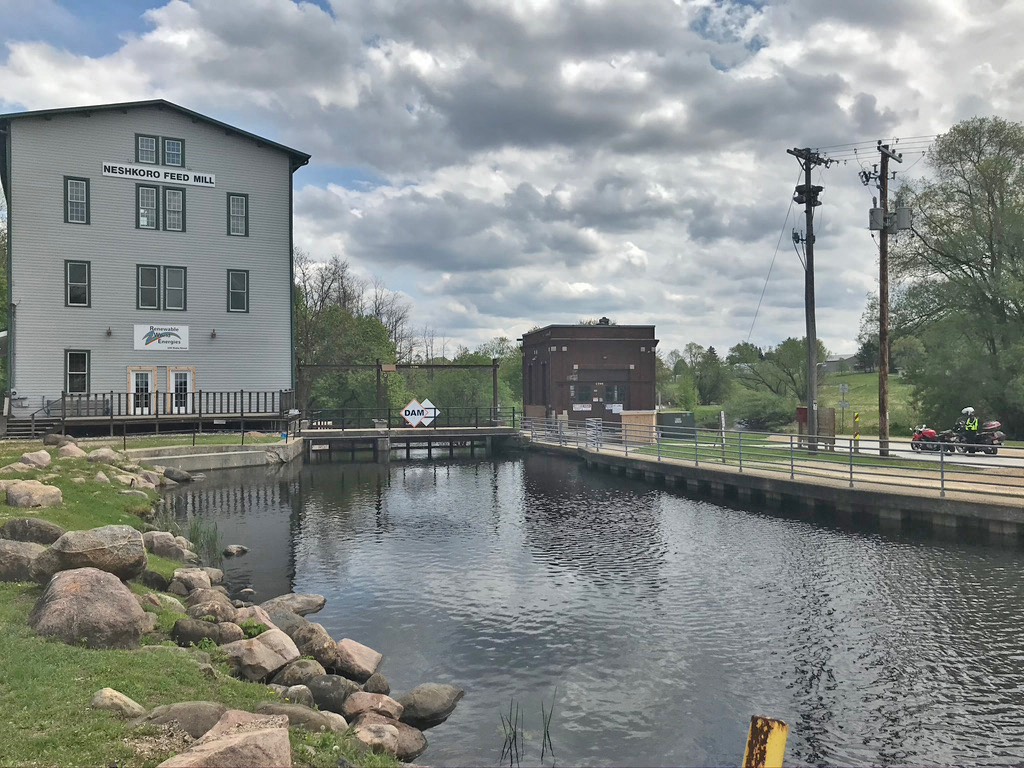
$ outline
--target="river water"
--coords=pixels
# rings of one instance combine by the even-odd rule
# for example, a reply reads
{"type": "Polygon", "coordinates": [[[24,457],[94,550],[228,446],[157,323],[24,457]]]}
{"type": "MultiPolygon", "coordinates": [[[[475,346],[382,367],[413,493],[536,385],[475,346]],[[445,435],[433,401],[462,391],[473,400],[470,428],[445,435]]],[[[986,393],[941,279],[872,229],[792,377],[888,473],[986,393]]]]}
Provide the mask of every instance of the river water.
{"type": "Polygon", "coordinates": [[[846,528],[719,506],[624,478],[594,473],[569,459],[531,454],[495,462],[396,462],[390,466],[323,464],[211,473],[206,481],[168,494],[176,514],[215,520],[225,542],[251,546],[250,554],[224,563],[231,589],[253,586],[261,600],[289,591],[324,594],[329,602],[316,619],[336,638],[350,637],[385,654],[381,670],[398,694],[424,682],[454,683],[468,692],[449,721],[426,733],[431,746],[419,761],[432,765],[499,765],[504,741],[501,716],[517,709],[524,733],[519,749],[522,765],[552,764],[542,755],[542,712],[554,707],[549,729],[556,765],[739,765],[751,714],[782,718],[792,726],[785,764],[1003,764],[1024,762],[1024,639],[1021,634],[1024,593],[1021,550],[984,543],[846,528]]]}

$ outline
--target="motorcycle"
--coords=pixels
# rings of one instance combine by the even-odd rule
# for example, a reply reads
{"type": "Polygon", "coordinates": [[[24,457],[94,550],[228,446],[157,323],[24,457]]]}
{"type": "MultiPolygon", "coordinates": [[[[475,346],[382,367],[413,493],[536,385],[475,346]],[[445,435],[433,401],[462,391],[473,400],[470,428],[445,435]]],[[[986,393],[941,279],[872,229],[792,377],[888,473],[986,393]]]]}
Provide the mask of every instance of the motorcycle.
{"type": "Polygon", "coordinates": [[[962,422],[958,422],[955,429],[956,441],[956,451],[960,453],[972,453],[981,452],[991,455],[997,455],[999,446],[1005,443],[1006,435],[1001,430],[1001,421],[991,420],[982,424],[973,439],[969,438],[962,422]]]}
{"type": "Polygon", "coordinates": [[[928,451],[952,453],[956,450],[958,439],[953,430],[944,430],[939,432],[923,424],[915,428],[910,445],[912,450],[919,451],[928,451]]]}

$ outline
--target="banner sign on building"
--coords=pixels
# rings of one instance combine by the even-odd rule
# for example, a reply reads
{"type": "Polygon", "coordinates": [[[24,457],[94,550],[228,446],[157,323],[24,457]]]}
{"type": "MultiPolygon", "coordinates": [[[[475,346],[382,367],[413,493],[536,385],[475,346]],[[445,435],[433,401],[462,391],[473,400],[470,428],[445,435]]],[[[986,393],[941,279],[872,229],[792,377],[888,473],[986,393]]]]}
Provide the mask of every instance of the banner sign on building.
{"type": "Polygon", "coordinates": [[[185,325],[160,325],[134,324],[134,350],[180,351],[188,351],[189,327],[185,325]]]}
{"type": "Polygon", "coordinates": [[[170,184],[181,184],[208,187],[215,187],[215,175],[210,173],[140,164],[102,163],[102,175],[123,178],[139,182],[149,181],[170,184]]]}

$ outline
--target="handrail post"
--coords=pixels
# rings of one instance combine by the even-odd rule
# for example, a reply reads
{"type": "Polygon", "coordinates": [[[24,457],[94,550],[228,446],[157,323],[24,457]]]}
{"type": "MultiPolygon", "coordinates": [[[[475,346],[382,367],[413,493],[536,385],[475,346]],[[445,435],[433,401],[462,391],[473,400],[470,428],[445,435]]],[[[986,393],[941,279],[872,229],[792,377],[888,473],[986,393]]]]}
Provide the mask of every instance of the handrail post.
{"type": "Polygon", "coordinates": [[[112,438],[115,436],[114,431],[114,392],[111,390],[109,393],[110,398],[109,400],[110,422],[110,437],[112,438]]]}
{"type": "Polygon", "coordinates": [[[694,435],[695,453],[694,458],[695,462],[695,466],[699,466],[699,428],[695,424],[694,429],[694,435]]]}
{"type": "Polygon", "coordinates": [[[61,429],[62,435],[66,435],[66,400],[65,402],[66,394],[62,389],[61,400],[61,429]]]}
{"type": "Polygon", "coordinates": [[[624,455],[628,458],[628,436],[629,430],[627,424],[622,424],[622,429],[621,431],[624,448],[624,455]]]}
{"type": "Polygon", "coordinates": [[[738,432],[738,461],[739,471],[741,474],[743,470],[742,457],[742,432],[738,432]]]}
{"type": "Polygon", "coordinates": [[[656,425],[654,428],[654,436],[656,445],[657,453],[657,459],[659,462],[662,460],[661,449],[661,435],[658,430],[656,425]]]}
{"type": "Polygon", "coordinates": [[[944,457],[946,452],[943,448],[940,452],[940,497],[945,497],[946,493],[945,490],[945,474],[944,457]]]}
{"type": "Polygon", "coordinates": [[[792,433],[789,437],[790,449],[790,479],[794,479],[795,475],[795,460],[794,445],[793,436],[792,433]]]}
{"type": "Polygon", "coordinates": [[[852,488],[854,487],[854,478],[853,441],[852,438],[849,442],[849,487],[852,488]]]}

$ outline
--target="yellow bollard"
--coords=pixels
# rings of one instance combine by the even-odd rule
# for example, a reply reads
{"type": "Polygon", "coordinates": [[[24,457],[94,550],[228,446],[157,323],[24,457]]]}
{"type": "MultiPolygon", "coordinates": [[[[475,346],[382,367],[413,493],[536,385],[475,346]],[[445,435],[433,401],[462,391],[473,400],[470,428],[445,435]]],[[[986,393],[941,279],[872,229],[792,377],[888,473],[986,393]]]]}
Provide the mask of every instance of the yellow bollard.
{"type": "Polygon", "coordinates": [[[859,412],[854,412],[854,451],[859,453],[859,446],[860,434],[859,430],[860,418],[859,412]]]}
{"type": "Polygon", "coordinates": [[[757,716],[752,716],[751,722],[742,768],[782,768],[784,755],[789,728],[784,721],[757,716]]]}

